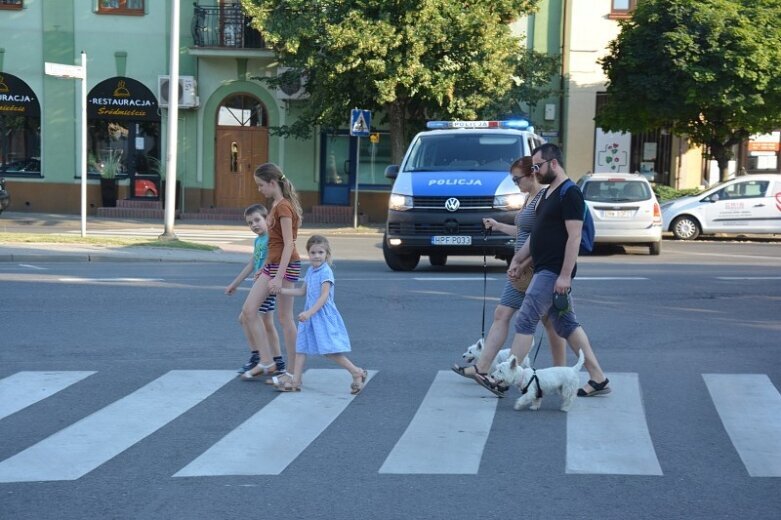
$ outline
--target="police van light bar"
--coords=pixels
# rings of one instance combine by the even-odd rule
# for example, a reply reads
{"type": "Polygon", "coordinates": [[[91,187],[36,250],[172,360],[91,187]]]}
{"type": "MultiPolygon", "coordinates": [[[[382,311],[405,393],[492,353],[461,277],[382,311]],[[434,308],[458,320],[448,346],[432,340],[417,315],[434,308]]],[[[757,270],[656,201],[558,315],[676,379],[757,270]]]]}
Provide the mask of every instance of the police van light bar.
{"type": "Polygon", "coordinates": [[[466,128],[494,128],[513,129],[524,130],[530,128],[530,122],[525,119],[513,119],[515,120],[493,121],[429,121],[426,125],[428,129],[443,129],[466,128]]]}

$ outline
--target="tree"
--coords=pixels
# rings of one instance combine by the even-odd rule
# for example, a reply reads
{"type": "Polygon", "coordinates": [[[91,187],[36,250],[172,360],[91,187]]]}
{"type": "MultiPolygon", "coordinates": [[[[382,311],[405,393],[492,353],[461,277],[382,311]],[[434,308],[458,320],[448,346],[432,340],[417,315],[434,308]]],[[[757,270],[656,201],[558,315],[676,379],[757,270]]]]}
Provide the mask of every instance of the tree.
{"type": "MultiPolygon", "coordinates": [[[[401,159],[412,131],[418,129],[425,119],[475,119],[493,101],[503,97],[511,89],[522,41],[510,33],[509,22],[534,9],[539,0],[477,0],[466,2],[447,0],[242,0],[245,10],[254,17],[253,26],[262,33],[268,45],[274,49],[280,64],[304,73],[310,97],[295,122],[278,130],[285,135],[310,136],[314,127],[337,128],[346,124],[350,109],[357,107],[384,113],[390,126],[392,158],[397,162],[401,159]]],[[[272,85],[290,80],[283,76],[267,80],[272,85]]]]}
{"type": "Polygon", "coordinates": [[[781,3],[777,0],[645,0],[638,2],[632,18],[621,23],[620,35],[609,44],[609,53],[601,62],[608,79],[606,107],[596,116],[597,124],[606,130],[639,132],[650,129],[666,128],[676,135],[687,135],[692,142],[705,147],[707,156],[718,161],[721,180],[726,180],[733,147],[755,133],[765,133],[781,127],[781,82],[777,71],[781,58],[781,3]]]}

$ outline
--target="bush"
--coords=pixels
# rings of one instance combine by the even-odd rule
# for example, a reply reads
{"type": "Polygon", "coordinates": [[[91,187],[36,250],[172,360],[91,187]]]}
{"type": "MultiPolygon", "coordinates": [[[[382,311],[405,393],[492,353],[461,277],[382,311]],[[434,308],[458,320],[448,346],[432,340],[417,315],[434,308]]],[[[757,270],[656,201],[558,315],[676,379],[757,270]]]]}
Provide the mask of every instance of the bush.
{"type": "Polygon", "coordinates": [[[660,202],[660,203],[686,196],[694,195],[700,193],[702,190],[698,188],[682,189],[676,189],[669,186],[661,185],[656,184],[653,188],[657,198],[660,202]]]}

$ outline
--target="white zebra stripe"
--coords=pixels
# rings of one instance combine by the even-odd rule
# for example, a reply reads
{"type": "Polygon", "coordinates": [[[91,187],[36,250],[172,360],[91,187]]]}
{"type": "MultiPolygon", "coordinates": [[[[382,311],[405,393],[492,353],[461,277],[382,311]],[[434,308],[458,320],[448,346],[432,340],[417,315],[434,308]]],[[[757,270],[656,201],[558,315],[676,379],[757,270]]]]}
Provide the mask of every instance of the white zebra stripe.
{"type": "Polygon", "coordinates": [[[703,378],[725,429],[751,477],[781,477],[781,395],[766,374],[703,374],[703,378]]]}
{"type": "Polygon", "coordinates": [[[133,393],[96,412],[0,463],[0,482],[58,481],[78,479],[149,435],[197,404],[228,382],[235,379],[235,371],[192,370],[188,371],[171,371],[133,393]]]}
{"type": "Polygon", "coordinates": [[[378,473],[399,474],[477,474],[485,445],[490,432],[498,400],[474,382],[465,379],[450,371],[439,371],[411,422],[381,467],[378,473]]]}
{"type": "Polygon", "coordinates": [[[95,373],[94,371],[22,371],[0,380],[0,419],[10,415],[52,395],[85,378],[95,373]]]}
{"type": "MultiPolygon", "coordinates": [[[[282,394],[224,437],[200,456],[173,476],[180,477],[227,475],[278,475],[291,463],[342,413],[355,397],[348,392],[352,378],[346,370],[324,369],[310,369],[304,373],[302,391],[282,394]]],[[[377,372],[370,370],[367,382],[377,372]]]]}
{"type": "MultiPolygon", "coordinates": [[[[612,373],[608,375],[613,392],[604,396],[578,397],[567,415],[567,439],[566,472],[580,474],[663,475],[662,471],[654,449],[646,421],[637,373],[612,373]]],[[[589,376],[582,372],[581,379],[584,385],[589,376]]]]}

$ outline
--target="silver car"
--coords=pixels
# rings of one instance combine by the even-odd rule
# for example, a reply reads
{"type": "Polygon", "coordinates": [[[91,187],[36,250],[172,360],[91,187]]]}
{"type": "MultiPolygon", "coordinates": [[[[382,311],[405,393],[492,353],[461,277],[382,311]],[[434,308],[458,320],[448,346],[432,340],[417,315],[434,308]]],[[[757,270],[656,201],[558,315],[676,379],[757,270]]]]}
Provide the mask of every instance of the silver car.
{"type": "Polygon", "coordinates": [[[593,218],[595,226],[595,243],[601,243],[634,245],[639,244],[647,245],[651,255],[659,255],[661,251],[662,229],[661,209],[650,184],[642,175],[635,174],[595,173],[584,175],[578,182],[593,218]]]}

